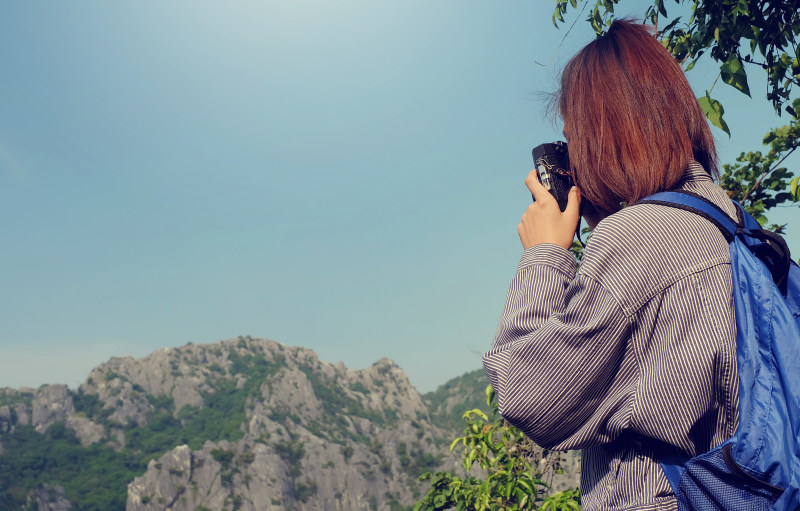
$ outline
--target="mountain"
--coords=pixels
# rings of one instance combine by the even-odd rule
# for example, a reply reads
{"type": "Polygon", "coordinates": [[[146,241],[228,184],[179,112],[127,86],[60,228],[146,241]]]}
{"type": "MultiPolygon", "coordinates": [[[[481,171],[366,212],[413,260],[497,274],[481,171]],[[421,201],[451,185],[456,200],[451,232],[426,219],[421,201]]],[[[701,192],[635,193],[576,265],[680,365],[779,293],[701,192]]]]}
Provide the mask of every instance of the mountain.
{"type": "Polygon", "coordinates": [[[434,391],[423,395],[424,400],[428,405],[432,421],[440,427],[459,433],[463,433],[464,423],[462,416],[465,411],[478,408],[489,415],[490,409],[486,402],[486,388],[490,384],[483,369],[479,369],[450,380],[434,391]]]}
{"type": "Polygon", "coordinates": [[[313,351],[268,340],[242,337],[213,344],[161,349],[144,358],[116,357],[94,369],[76,391],[64,385],[46,385],[36,389],[0,389],[0,510],[192,510],[407,510],[427,488],[416,477],[428,470],[459,470],[460,460],[447,454],[450,441],[461,432],[460,412],[484,401],[485,378],[480,370],[463,376],[422,397],[392,360],[382,359],[363,371],[321,361],[313,351]]]}

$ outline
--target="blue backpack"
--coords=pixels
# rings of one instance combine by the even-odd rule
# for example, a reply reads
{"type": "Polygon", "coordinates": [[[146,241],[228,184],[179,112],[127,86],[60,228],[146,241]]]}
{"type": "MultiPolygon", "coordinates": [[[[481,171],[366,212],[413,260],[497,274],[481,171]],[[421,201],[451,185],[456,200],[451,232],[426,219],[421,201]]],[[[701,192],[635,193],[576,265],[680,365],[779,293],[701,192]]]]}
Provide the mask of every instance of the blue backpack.
{"type": "Polygon", "coordinates": [[[739,378],[739,425],[734,435],[716,448],[692,458],[670,455],[659,460],[677,498],[679,510],[703,510],[794,511],[800,509],[800,268],[790,258],[787,246],[780,236],[765,230],[737,203],[740,219],[736,224],[720,209],[702,197],[684,192],[663,192],[648,197],[638,203],[655,203],[691,211],[714,223],[730,243],[737,336],[737,359],[739,378]]]}

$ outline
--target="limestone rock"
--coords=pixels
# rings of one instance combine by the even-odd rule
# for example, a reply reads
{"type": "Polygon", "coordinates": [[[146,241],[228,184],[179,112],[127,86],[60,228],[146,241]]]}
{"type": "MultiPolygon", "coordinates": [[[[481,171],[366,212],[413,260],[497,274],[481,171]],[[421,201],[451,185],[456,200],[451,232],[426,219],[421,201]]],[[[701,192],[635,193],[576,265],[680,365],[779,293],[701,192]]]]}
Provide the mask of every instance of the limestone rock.
{"type": "Polygon", "coordinates": [[[70,503],[66,498],[64,494],[64,489],[60,486],[43,485],[38,487],[29,495],[27,509],[35,509],[39,511],[69,511],[72,507],[70,503]]]}
{"type": "Polygon", "coordinates": [[[32,403],[32,424],[36,430],[41,433],[46,431],[47,427],[56,422],[62,422],[74,413],[74,408],[71,394],[67,385],[44,385],[37,391],[32,403]]]}
{"type": "Polygon", "coordinates": [[[106,437],[105,428],[101,425],[95,423],[87,418],[73,415],[66,419],[66,426],[70,429],[75,432],[76,436],[80,439],[81,445],[85,447],[102,440],[106,437]]]}
{"type": "Polygon", "coordinates": [[[18,389],[4,388],[0,388],[0,434],[7,433],[13,433],[17,425],[30,425],[31,409],[35,395],[36,390],[26,387],[18,389]]]}
{"type": "Polygon", "coordinates": [[[9,406],[5,405],[0,407],[0,434],[12,432],[15,424],[15,418],[16,414],[12,415],[12,410],[9,406]]]}

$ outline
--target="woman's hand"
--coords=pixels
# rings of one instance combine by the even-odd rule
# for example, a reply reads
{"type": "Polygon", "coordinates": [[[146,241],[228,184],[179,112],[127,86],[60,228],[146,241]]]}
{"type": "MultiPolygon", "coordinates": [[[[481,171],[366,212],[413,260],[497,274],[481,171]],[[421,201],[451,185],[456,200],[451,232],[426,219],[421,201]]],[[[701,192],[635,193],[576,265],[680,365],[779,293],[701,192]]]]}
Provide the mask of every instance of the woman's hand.
{"type": "Polygon", "coordinates": [[[561,246],[568,250],[571,247],[580,216],[580,193],[578,187],[572,187],[569,193],[567,206],[564,212],[562,213],[556,200],[539,181],[537,170],[532,170],[525,181],[535,200],[526,210],[518,227],[518,232],[524,249],[543,243],[553,243],[561,246]]]}

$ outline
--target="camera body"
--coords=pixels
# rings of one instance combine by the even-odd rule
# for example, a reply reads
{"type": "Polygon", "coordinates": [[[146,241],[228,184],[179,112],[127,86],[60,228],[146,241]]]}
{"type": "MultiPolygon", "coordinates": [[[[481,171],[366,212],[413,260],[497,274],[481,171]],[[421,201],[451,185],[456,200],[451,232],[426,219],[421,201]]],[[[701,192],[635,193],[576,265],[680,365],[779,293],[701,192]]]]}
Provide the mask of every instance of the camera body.
{"type": "Polygon", "coordinates": [[[532,153],[534,162],[537,170],[540,183],[554,196],[563,212],[567,205],[569,190],[575,184],[570,170],[567,143],[562,141],[541,144],[533,148],[532,153]]]}

